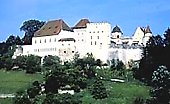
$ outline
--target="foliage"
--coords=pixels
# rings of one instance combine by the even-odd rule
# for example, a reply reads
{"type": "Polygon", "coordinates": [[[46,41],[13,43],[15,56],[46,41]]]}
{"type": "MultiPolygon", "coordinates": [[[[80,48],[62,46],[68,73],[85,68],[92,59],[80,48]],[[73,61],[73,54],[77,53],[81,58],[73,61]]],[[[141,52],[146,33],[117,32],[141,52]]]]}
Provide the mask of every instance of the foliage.
{"type": "Polygon", "coordinates": [[[7,53],[10,46],[4,42],[3,42],[1,43],[0,44],[0,56],[2,56],[7,53]]]}
{"type": "Polygon", "coordinates": [[[44,104],[81,104],[81,101],[79,97],[77,96],[66,93],[64,94],[47,94],[47,95],[43,103],[44,104]]]}
{"type": "Polygon", "coordinates": [[[49,56],[45,56],[43,59],[43,67],[44,71],[55,70],[55,69],[59,69],[60,66],[61,68],[61,61],[59,57],[58,56],[54,56],[48,55],[49,56]]]}
{"type": "Polygon", "coordinates": [[[153,72],[152,79],[153,85],[153,89],[151,90],[151,94],[153,98],[152,100],[154,100],[151,102],[157,102],[159,104],[159,103],[162,104],[166,104],[170,103],[170,97],[169,99],[170,93],[170,71],[166,68],[168,67],[163,66],[159,66],[159,68],[153,72]]]}
{"type": "Polygon", "coordinates": [[[41,57],[32,55],[28,55],[30,56],[17,56],[16,60],[15,58],[14,61],[15,66],[19,66],[19,68],[23,68],[21,69],[26,70],[26,73],[32,73],[39,72],[41,69],[40,64],[41,66],[41,57]]]}
{"type": "Polygon", "coordinates": [[[37,94],[38,95],[39,95],[41,91],[41,87],[39,82],[38,81],[34,81],[36,82],[33,82],[33,86],[31,88],[27,89],[27,93],[30,99],[31,98],[35,98],[37,94]]]}
{"type": "Polygon", "coordinates": [[[22,45],[22,41],[19,36],[14,37],[16,36],[12,35],[11,35],[7,38],[6,43],[6,44],[10,46],[15,45],[22,45]]]}
{"type": "Polygon", "coordinates": [[[16,97],[14,99],[14,104],[32,104],[32,102],[28,95],[26,94],[28,93],[21,92],[17,92],[16,97]]]}
{"type": "Polygon", "coordinates": [[[108,95],[107,94],[106,89],[104,85],[101,80],[96,80],[93,85],[92,92],[91,92],[93,96],[93,98],[98,99],[102,99],[107,98],[108,95]]]}
{"type": "Polygon", "coordinates": [[[168,27],[167,31],[165,31],[164,37],[163,39],[160,35],[154,36],[152,36],[147,44],[148,45],[144,48],[143,55],[143,56],[140,62],[139,66],[139,70],[136,71],[135,76],[136,78],[150,83],[152,79],[152,74],[160,65],[164,65],[167,66],[167,67],[169,71],[170,65],[169,63],[170,59],[170,54],[169,56],[170,50],[170,44],[168,43],[170,40],[169,41],[170,34],[170,30],[168,27]]]}
{"type": "Polygon", "coordinates": [[[23,21],[22,27],[21,25],[20,30],[25,32],[24,39],[23,37],[24,44],[32,44],[32,37],[33,37],[35,32],[41,28],[45,23],[45,22],[37,20],[29,20],[24,22],[23,21]]]}
{"type": "Polygon", "coordinates": [[[0,66],[1,64],[0,69],[4,69],[3,68],[7,70],[11,70],[13,66],[13,62],[11,57],[3,56],[1,56],[0,59],[0,66]]]}

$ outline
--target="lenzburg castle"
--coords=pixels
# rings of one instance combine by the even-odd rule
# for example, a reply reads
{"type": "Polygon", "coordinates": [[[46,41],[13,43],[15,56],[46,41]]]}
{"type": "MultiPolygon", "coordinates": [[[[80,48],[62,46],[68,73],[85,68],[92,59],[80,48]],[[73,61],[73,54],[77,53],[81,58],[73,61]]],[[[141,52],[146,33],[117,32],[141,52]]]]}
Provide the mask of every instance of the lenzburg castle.
{"type": "Polygon", "coordinates": [[[117,59],[121,60],[124,64],[128,64],[129,63],[127,62],[140,60],[142,56],[142,48],[145,47],[147,42],[152,35],[152,33],[149,26],[145,27],[137,27],[136,31],[134,33],[131,37],[124,36],[123,32],[121,30],[118,26],[115,26],[112,30],[112,25],[107,22],[91,22],[87,19],[81,19],[74,27],[70,27],[61,19],[57,20],[55,20],[49,21],[36,32],[35,33],[33,38],[32,39],[32,45],[24,45],[18,46],[15,52],[14,53],[13,58],[15,58],[20,55],[31,55],[29,54],[37,55],[43,57],[49,55],[55,55],[60,57],[63,62],[66,61],[71,60],[76,53],[77,53],[81,56],[79,57],[83,57],[88,53],[92,53],[93,55],[96,59],[100,59],[103,63],[107,63],[111,60],[113,59],[117,59]]]}

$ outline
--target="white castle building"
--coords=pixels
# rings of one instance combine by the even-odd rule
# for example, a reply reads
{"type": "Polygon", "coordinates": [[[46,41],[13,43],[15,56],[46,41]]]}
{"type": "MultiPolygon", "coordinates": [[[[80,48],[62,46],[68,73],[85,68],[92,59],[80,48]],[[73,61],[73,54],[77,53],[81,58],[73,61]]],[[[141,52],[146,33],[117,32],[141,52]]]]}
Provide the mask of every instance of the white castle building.
{"type": "Polygon", "coordinates": [[[124,64],[128,64],[128,62],[132,60],[136,61],[141,59],[142,52],[142,48],[146,45],[146,43],[152,35],[152,33],[148,25],[146,28],[144,28],[138,27],[132,37],[125,37],[122,32],[118,26],[116,26],[112,29],[111,25],[107,22],[98,22],[100,23],[91,22],[87,19],[82,19],[73,27],[71,28],[61,19],[58,20],[48,21],[41,29],[36,32],[35,33],[33,38],[32,39],[32,45],[26,45],[18,46],[18,47],[14,53],[13,58],[15,58],[20,55],[31,55],[29,54],[37,55],[43,57],[47,55],[55,55],[60,57],[62,61],[71,60],[73,57],[75,53],[79,53],[80,57],[84,56],[88,53],[92,53],[95,58],[103,61],[103,63],[106,63],[113,59],[117,59],[122,60],[124,64]]]}

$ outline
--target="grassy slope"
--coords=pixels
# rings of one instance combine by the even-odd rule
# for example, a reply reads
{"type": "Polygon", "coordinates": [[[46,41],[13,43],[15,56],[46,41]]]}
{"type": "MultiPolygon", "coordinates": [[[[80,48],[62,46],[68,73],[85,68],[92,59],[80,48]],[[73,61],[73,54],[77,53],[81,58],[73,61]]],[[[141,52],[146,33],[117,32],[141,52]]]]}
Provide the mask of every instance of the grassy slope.
{"type": "Polygon", "coordinates": [[[132,103],[136,97],[141,97],[145,99],[145,98],[149,98],[149,87],[143,86],[145,85],[141,85],[138,83],[129,83],[131,82],[125,83],[115,83],[106,81],[103,83],[105,83],[108,94],[108,98],[101,100],[96,100],[92,98],[92,94],[91,96],[88,90],[87,92],[87,90],[82,92],[83,98],[82,97],[83,101],[83,104],[132,104],[132,103]]]}
{"type": "Polygon", "coordinates": [[[43,76],[39,74],[25,74],[25,72],[21,71],[8,71],[0,70],[0,94],[10,93],[14,93],[18,91],[19,90],[25,89],[31,85],[33,81],[39,80],[39,81],[43,79],[43,76]]]}
{"type": "MultiPolygon", "coordinates": [[[[83,96],[82,101],[83,99],[83,104],[132,104],[132,103],[136,97],[148,98],[149,96],[149,87],[147,87],[141,84],[135,82],[117,83],[112,82],[108,81],[104,81],[108,94],[108,98],[101,100],[97,100],[93,99],[92,95],[89,93],[88,89],[86,89],[79,93],[83,96]]],[[[38,80],[42,80],[43,78],[43,76],[39,74],[25,74],[24,72],[20,71],[11,71],[5,72],[7,71],[0,70],[0,93],[14,93],[19,90],[25,89],[30,86],[33,81],[38,80]]],[[[0,99],[0,104],[9,104],[13,101],[9,98],[7,99],[0,99]]]]}

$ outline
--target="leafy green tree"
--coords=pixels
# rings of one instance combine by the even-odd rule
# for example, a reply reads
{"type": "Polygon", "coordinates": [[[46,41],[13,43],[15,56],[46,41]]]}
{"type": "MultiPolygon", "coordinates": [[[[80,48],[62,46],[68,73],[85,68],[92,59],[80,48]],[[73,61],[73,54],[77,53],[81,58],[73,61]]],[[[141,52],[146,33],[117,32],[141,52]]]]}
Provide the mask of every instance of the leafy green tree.
{"type": "Polygon", "coordinates": [[[116,63],[115,59],[112,59],[111,62],[111,69],[116,69],[116,63]]]}
{"type": "Polygon", "coordinates": [[[27,73],[31,73],[40,72],[41,70],[41,65],[40,67],[41,63],[41,57],[32,55],[29,55],[26,60],[26,65],[25,69],[27,73]]]}
{"type": "Polygon", "coordinates": [[[14,64],[15,66],[19,66],[19,68],[23,69],[21,70],[26,70],[26,73],[33,73],[41,71],[41,57],[32,55],[27,55],[29,56],[17,56],[16,60],[15,58],[14,60],[14,64]]]}
{"type": "Polygon", "coordinates": [[[3,56],[1,56],[0,59],[0,69],[5,68],[3,69],[10,70],[11,70],[13,66],[13,61],[11,57],[3,56]]]}
{"type": "Polygon", "coordinates": [[[38,81],[34,81],[33,84],[33,86],[32,87],[27,89],[27,93],[29,97],[30,98],[34,98],[38,95],[39,95],[41,91],[41,87],[39,82],[38,81]]]}
{"type": "Polygon", "coordinates": [[[16,44],[16,37],[12,35],[10,35],[6,41],[6,45],[7,44],[11,46],[16,44]]]}
{"type": "Polygon", "coordinates": [[[164,43],[162,38],[158,35],[159,36],[152,36],[147,44],[148,45],[144,48],[143,55],[142,59],[140,61],[139,68],[135,73],[135,78],[142,80],[146,82],[149,82],[150,84],[152,77],[151,79],[153,71],[157,69],[159,65],[164,64],[163,61],[164,59],[162,58],[166,57],[164,55],[164,46],[163,42],[164,43]]]}
{"type": "Polygon", "coordinates": [[[168,28],[163,35],[164,35],[165,39],[164,38],[165,44],[166,45],[168,45],[169,47],[170,43],[170,28],[168,28]]]}
{"type": "Polygon", "coordinates": [[[2,56],[6,54],[8,52],[10,45],[5,43],[6,42],[2,42],[1,44],[0,42],[0,56],[2,56]]]}
{"type": "Polygon", "coordinates": [[[25,35],[23,39],[24,43],[25,44],[32,44],[32,37],[33,37],[35,32],[41,28],[45,23],[45,22],[37,20],[30,20],[23,22],[22,27],[21,25],[20,30],[25,32],[25,35]]]}
{"type": "Polygon", "coordinates": [[[153,100],[152,102],[157,102],[154,104],[166,104],[170,103],[170,96],[169,98],[170,94],[170,72],[167,68],[166,66],[159,66],[157,70],[154,71],[152,76],[153,90],[151,92],[151,96],[153,97],[152,101],[153,100]]]}
{"type": "Polygon", "coordinates": [[[103,99],[108,97],[106,89],[104,85],[101,80],[96,80],[93,85],[92,92],[91,92],[93,96],[93,98],[98,99],[103,99]]]}
{"type": "Polygon", "coordinates": [[[14,99],[14,104],[32,104],[32,101],[31,100],[27,94],[28,93],[22,92],[17,92],[17,93],[14,99]]]}
{"type": "Polygon", "coordinates": [[[18,35],[15,40],[16,45],[22,45],[23,43],[20,37],[18,35]]]}
{"type": "Polygon", "coordinates": [[[102,61],[99,59],[96,60],[96,65],[100,67],[102,66],[102,61]]]}
{"type": "Polygon", "coordinates": [[[57,56],[47,55],[49,56],[45,56],[43,60],[43,66],[46,67],[59,67],[61,65],[61,61],[59,57],[57,56]]]}
{"type": "Polygon", "coordinates": [[[43,103],[44,104],[80,104],[83,102],[81,101],[79,96],[72,95],[67,93],[63,94],[47,94],[47,95],[43,103]]]}

